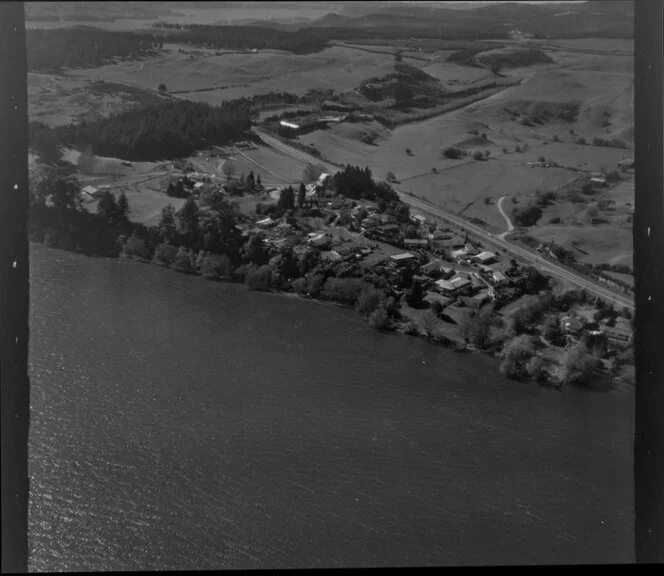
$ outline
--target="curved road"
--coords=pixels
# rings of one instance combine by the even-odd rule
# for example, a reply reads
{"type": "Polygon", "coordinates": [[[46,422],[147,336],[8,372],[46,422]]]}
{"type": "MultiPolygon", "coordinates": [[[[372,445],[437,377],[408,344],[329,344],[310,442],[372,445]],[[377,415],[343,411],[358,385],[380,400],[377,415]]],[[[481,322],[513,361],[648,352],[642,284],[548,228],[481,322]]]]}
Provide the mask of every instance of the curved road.
{"type": "Polygon", "coordinates": [[[503,217],[506,221],[508,228],[509,229],[505,232],[502,233],[497,237],[504,241],[506,235],[513,231],[514,227],[511,221],[507,215],[502,208],[502,203],[507,196],[502,196],[497,203],[497,207],[499,211],[503,217]]]}
{"type": "Polygon", "coordinates": [[[492,244],[526,260],[552,275],[563,279],[575,285],[618,305],[634,310],[635,306],[633,299],[615,292],[549,261],[548,260],[521,247],[510,243],[457,216],[451,214],[427,202],[414,198],[403,191],[399,191],[402,201],[421,211],[450,222],[468,231],[492,244]]]}
{"type": "MultiPolygon", "coordinates": [[[[578,287],[583,288],[590,292],[618,305],[634,310],[635,306],[633,298],[615,292],[549,261],[542,257],[519,246],[509,243],[499,236],[494,235],[479,227],[430,203],[414,197],[406,191],[395,185],[394,187],[403,202],[420,211],[454,224],[481,238],[491,244],[507,251],[533,264],[552,275],[563,279],[578,287]]],[[[320,164],[324,166],[333,173],[337,171],[337,167],[330,163],[307,154],[284,143],[259,129],[252,129],[261,137],[266,144],[294,158],[307,163],[320,164]]]]}

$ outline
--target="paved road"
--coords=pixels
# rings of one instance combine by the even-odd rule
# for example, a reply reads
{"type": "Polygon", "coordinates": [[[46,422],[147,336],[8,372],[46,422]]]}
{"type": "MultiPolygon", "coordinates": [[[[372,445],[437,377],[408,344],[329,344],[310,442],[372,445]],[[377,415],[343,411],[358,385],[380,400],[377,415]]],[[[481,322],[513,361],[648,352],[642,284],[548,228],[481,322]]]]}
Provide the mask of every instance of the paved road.
{"type": "Polygon", "coordinates": [[[506,235],[513,231],[514,228],[510,219],[504,211],[502,207],[502,204],[506,196],[501,196],[497,203],[497,207],[499,211],[506,221],[508,228],[509,229],[498,236],[501,240],[504,240],[506,235]]]}
{"type": "Polygon", "coordinates": [[[413,197],[402,191],[399,191],[402,201],[423,212],[452,223],[460,227],[490,243],[532,263],[542,270],[552,275],[563,279],[575,285],[618,305],[634,310],[635,306],[633,299],[621,294],[616,293],[611,290],[551,262],[539,255],[521,247],[510,243],[459,217],[451,214],[429,203],[413,197]]]}
{"type": "MultiPolygon", "coordinates": [[[[394,186],[403,202],[422,212],[452,223],[461,228],[481,238],[492,245],[505,250],[533,264],[543,271],[567,281],[618,306],[622,306],[634,311],[635,307],[633,298],[615,292],[549,261],[537,254],[508,242],[501,238],[490,233],[479,227],[428,202],[415,198],[399,186],[394,186]]],[[[307,163],[321,164],[333,173],[337,171],[337,167],[327,162],[316,158],[290,146],[254,127],[255,132],[262,138],[265,143],[286,154],[307,163]]]]}
{"type": "Polygon", "coordinates": [[[338,171],[338,167],[330,163],[315,157],[296,148],[290,146],[284,143],[280,140],[270,135],[258,128],[254,127],[252,130],[268,145],[285,154],[306,163],[315,165],[319,164],[325,167],[331,173],[338,171]]]}

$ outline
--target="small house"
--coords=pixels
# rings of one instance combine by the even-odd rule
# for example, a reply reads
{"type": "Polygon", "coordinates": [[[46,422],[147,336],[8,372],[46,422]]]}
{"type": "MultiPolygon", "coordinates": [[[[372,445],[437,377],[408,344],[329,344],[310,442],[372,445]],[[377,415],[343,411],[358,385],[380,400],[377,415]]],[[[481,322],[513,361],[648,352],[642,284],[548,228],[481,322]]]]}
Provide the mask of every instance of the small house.
{"type": "Polygon", "coordinates": [[[90,197],[95,198],[98,193],[98,189],[93,186],[89,185],[88,185],[81,189],[82,193],[90,197]]]}
{"type": "Polygon", "coordinates": [[[411,253],[401,253],[390,256],[390,261],[398,266],[404,266],[412,263],[417,261],[417,257],[411,253]]]}
{"type": "Polygon", "coordinates": [[[327,235],[322,233],[308,239],[308,244],[311,246],[319,249],[323,249],[328,248],[331,244],[331,238],[327,235]]]}
{"type": "MultiPolygon", "coordinates": [[[[420,271],[425,274],[435,277],[444,277],[444,271],[448,271],[452,269],[449,268],[444,268],[442,262],[434,260],[425,264],[420,267],[420,271]]],[[[452,276],[455,272],[452,270],[452,276]]]]}
{"type": "Polygon", "coordinates": [[[590,180],[591,184],[595,187],[603,187],[605,186],[607,181],[605,176],[601,175],[596,175],[590,178],[590,180]]]}
{"type": "Polygon", "coordinates": [[[256,225],[260,228],[270,228],[276,225],[276,223],[272,218],[268,217],[269,218],[266,218],[256,222],[256,225]]]}
{"type": "Polygon", "coordinates": [[[396,224],[387,224],[376,227],[376,234],[382,239],[386,240],[390,239],[394,239],[400,232],[400,227],[396,224]]]}
{"type": "Polygon", "coordinates": [[[560,324],[561,328],[566,332],[572,334],[578,334],[583,328],[583,324],[578,318],[566,316],[560,319],[560,324]]]}
{"type": "Polygon", "coordinates": [[[414,238],[410,238],[408,239],[404,239],[404,243],[405,247],[413,249],[424,248],[428,247],[428,240],[424,239],[414,238]]]}
{"type": "Polygon", "coordinates": [[[480,264],[486,265],[491,263],[496,262],[497,258],[495,254],[491,252],[484,251],[478,254],[473,259],[480,264]]]}
{"type": "Polygon", "coordinates": [[[457,276],[449,280],[445,280],[441,279],[435,282],[434,286],[435,286],[437,290],[445,296],[453,296],[464,293],[467,293],[471,286],[471,282],[468,280],[457,276]]]}

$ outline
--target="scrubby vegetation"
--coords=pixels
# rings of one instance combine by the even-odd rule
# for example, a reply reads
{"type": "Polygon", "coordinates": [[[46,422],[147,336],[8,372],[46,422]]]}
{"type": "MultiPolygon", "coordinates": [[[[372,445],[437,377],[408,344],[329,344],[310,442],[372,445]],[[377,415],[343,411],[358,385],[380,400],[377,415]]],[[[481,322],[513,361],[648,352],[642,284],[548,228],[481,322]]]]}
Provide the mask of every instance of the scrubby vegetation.
{"type": "Polygon", "coordinates": [[[512,211],[512,219],[517,225],[527,227],[535,225],[542,216],[542,210],[539,206],[533,205],[522,207],[515,207],[512,211]]]}

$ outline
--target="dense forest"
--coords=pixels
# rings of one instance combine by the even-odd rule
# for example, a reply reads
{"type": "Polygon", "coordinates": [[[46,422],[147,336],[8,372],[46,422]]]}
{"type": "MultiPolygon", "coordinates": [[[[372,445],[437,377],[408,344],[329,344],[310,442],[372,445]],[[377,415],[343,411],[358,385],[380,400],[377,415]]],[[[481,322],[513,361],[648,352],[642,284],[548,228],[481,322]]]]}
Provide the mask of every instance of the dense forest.
{"type": "MultiPolygon", "coordinates": [[[[94,154],[138,161],[151,161],[184,157],[211,144],[224,145],[250,128],[251,108],[247,101],[235,100],[213,107],[206,104],[186,101],[169,102],[130,110],[88,123],[72,124],[55,128],[58,144],[84,149],[91,145],[94,154]]],[[[31,134],[45,140],[43,126],[32,126],[31,134]]],[[[35,143],[34,136],[30,144],[35,143]]]]}
{"type": "Polygon", "coordinates": [[[72,28],[47,30],[39,29],[30,29],[26,31],[27,62],[29,71],[57,71],[63,68],[88,67],[100,66],[115,59],[138,58],[151,55],[160,42],[153,34],[126,32],[114,32],[82,26],[72,28]]]}

